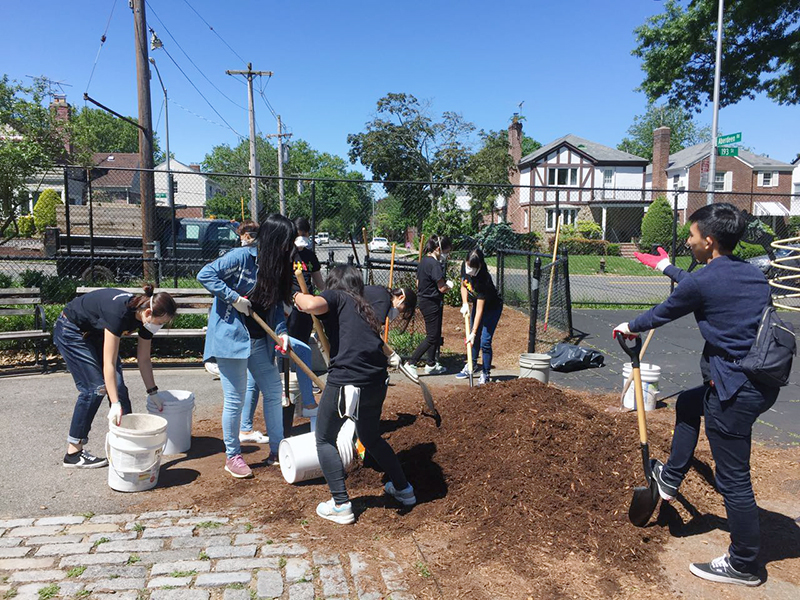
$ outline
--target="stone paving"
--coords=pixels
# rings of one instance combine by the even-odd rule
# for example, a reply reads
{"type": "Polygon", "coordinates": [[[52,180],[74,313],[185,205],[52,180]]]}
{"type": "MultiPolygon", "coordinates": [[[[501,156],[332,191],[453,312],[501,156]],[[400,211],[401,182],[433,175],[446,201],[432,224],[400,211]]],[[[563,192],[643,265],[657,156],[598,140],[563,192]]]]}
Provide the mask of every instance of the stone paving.
{"type": "Polygon", "coordinates": [[[0,520],[0,597],[6,600],[48,600],[55,598],[110,600],[249,600],[271,599],[292,600],[406,600],[414,598],[408,591],[403,569],[388,550],[386,558],[354,552],[344,554],[328,551],[307,533],[301,531],[279,535],[265,527],[255,527],[242,517],[237,519],[185,510],[172,510],[139,514],[78,515],[0,520]]]}

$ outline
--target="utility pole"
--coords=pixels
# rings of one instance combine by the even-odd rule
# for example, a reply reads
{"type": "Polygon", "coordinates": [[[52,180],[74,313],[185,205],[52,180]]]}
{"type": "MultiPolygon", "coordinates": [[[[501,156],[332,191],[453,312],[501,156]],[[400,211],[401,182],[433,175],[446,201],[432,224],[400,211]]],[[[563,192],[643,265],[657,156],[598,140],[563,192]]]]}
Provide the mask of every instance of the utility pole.
{"type": "MultiPolygon", "coordinates": [[[[139,135],[140,195],[142,218],[142,241],[143,257],[154,251],[151,245],[154,239],[154,223],[155,203],[153,163],[151,101],[150,90],[150,72],[148,60],[148,47],[145,8],[145,0],[132,0],[135,31],[135,46],[137,73],[138,111],[139,135]]],[[[148,261],[143,261],[144,280],[154,281],[157,270],[155,263],[148,261]]]]}
{"type": "Polygon", "coordinates": [[[284,137],[288,138],[292,136],[292,134],[282,132],[282,123],[280,115],[276,115],[278,130],[277,134],[271,134],[264,137],[270,138],[275,137],[278,139],[278,175],[280,211],[281,215],[286,216],[286,207],[283,174],[283,154],[284,150],[283,141],[284,137]]]}
{"type": "Polygon", "coordinates": [[[707,205],[713,204],[716,178],[717,148],[718,126],[719,101],[720,89],[723,24],[724,0],[719,0],[718,13],[715,70],[713,96],[713,106],[711,150],[709,165],[709,175],[707,201],[707,205]]]}
{"type": "Polygon", "coordinates": [[[246,77],[248,88],[249,127],[250,135],[250,163],[251,185],[250,184],[251,196],[249,206],[251,218],[258,223],[259,206],[257,197],[259,168],[256,156],[256,143],[255,118],[253,88],[253,80],[254,76],[272,76],[272,71],[252,71],[252,63],[248,63],[246,71],[240,70],[226,70],[226,74],[231,75],[242,75],[246,77]]]}

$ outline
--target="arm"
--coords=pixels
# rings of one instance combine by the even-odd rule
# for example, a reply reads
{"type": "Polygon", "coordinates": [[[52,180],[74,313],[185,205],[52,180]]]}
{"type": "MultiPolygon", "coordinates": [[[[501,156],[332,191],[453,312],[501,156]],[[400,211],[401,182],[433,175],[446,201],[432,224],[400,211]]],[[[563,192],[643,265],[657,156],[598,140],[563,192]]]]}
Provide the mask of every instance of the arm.
{"type": "Polygon", "coordinates": [[[311,274],[313,284],[317,290],[321,291],[325,289],[325,285],[324,280],[321,274],[321,271],[316,271],[311,274]]]}
{"type": "Polygon", "coordinates": [[[675,288],[674,292],[662,303],[637,317],[629,323],[630,331],[636,333],[656,328],[675,320],[702,307],[702,297],[693,278],[685,277],[683,283],[675,288]]]}
{"type": "Polygon", "coordinates": [[[197,275],[197,279],[199,283],[216,297],[230,304],[231,304],[239,298],[239,294],[226,285],[222,279],[223,274],[232,269],[236,269],[240,268],[240,259],[231,256],[231,251],[203,267],[197,275]]]}
{"type": "Polygon", "coordinates": [[[111,403],[113,404],[118,402],[118,394],[116,376],[116,364],[119,350],[120,338],[107,329],[104,330],[103,353],[103,376],[107,394],[111,403]]]}
{"type": "Polygon", "coordinates": [[[679,282],[690,274],[686,271],[673,265],[668,265],[663,272],[666,275],[675,282],[679,282]]]}
{"type": "Polygon", "coordinates": [[[447,282],[442,278],[437,281],[437,287],[442,294],[446,293],[450,290],[452,286],[448,286],[447,282]]]}
{"type": "Polygon", "coordinates": [[[137,362],[140,374],[147,390],[155,387],[151,358],[151,339],[144,339],[140,337],[137,343],[137,362]]]}
{"type": "Polygon", "coordinates": [[[466,286],[465,286],[463,278],[462,278],[461,282],[460,291],[462,302],[462,306],[468,304],[468,292],[466,286]]]}
{"type": "Polygon", "coordinates": [[[294,302],[296,307],[303,312],[318,316],[326,314],[329,309],[327,301],[321,296],[315,296],[310,294],[296,293],[294,297],[294,302]]]}
{"type": "Polygon", "coordinates": [[[475,315],[473,323],[472,328],[471,334],[474,336],[478,330],[480,323],[482,319],[482,314],[484,310],[485,300],[481,298],[478,298],[475,303],[475,315]]]}

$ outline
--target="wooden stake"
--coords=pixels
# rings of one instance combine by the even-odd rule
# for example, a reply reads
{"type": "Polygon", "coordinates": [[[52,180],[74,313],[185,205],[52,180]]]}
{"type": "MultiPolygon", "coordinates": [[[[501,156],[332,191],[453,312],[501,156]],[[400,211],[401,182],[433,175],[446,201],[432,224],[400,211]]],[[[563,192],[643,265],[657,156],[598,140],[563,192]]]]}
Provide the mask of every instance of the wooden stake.
{"type": "Polygon", "coordinates": [[[424,243],[425,238],[424,234],[421,234],[420,239],[418,262],[421,261],[422,255],[423,255],[424,243]]]}
{"type": "Polygon", "coordinates": [[[553,257],[550,265],[550,269],[547,300],[546,303],[546,311],[544,323],[544,331],[547,331],[551,302],[554,274],[554,268],[556,260],[559,241],[561,220],[561,215],[559,214],[557,218],[557,225],[554,243],[553,257]]]}
{"type": "MultiPolygon", "coordinates": [[[[390,293],[393,287],[393,273],[395,257],[396,247],[396,243],[392,243],[392,247],[390,264],[389,287],[390,293]]],[[[389,322],[390,322],[388,315],[385,320],[384,333],[383,339],[384,343],[388,343],[389,322]]]]}

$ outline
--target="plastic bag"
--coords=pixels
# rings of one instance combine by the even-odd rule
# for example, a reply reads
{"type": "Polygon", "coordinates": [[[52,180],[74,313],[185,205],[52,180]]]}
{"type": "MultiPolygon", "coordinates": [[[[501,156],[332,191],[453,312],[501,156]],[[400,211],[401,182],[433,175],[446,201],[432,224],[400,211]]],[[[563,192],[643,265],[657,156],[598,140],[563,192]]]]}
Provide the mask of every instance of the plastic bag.
{"type": "Polygon", "coordinates": [[[553,347],[549,353],[551,356],[551,370],[561,372],[571,372],[585,369],[602,367],[604,364],[604,356],[596,350],[589,349],[566,343],[558,343],[553,347]]]}

